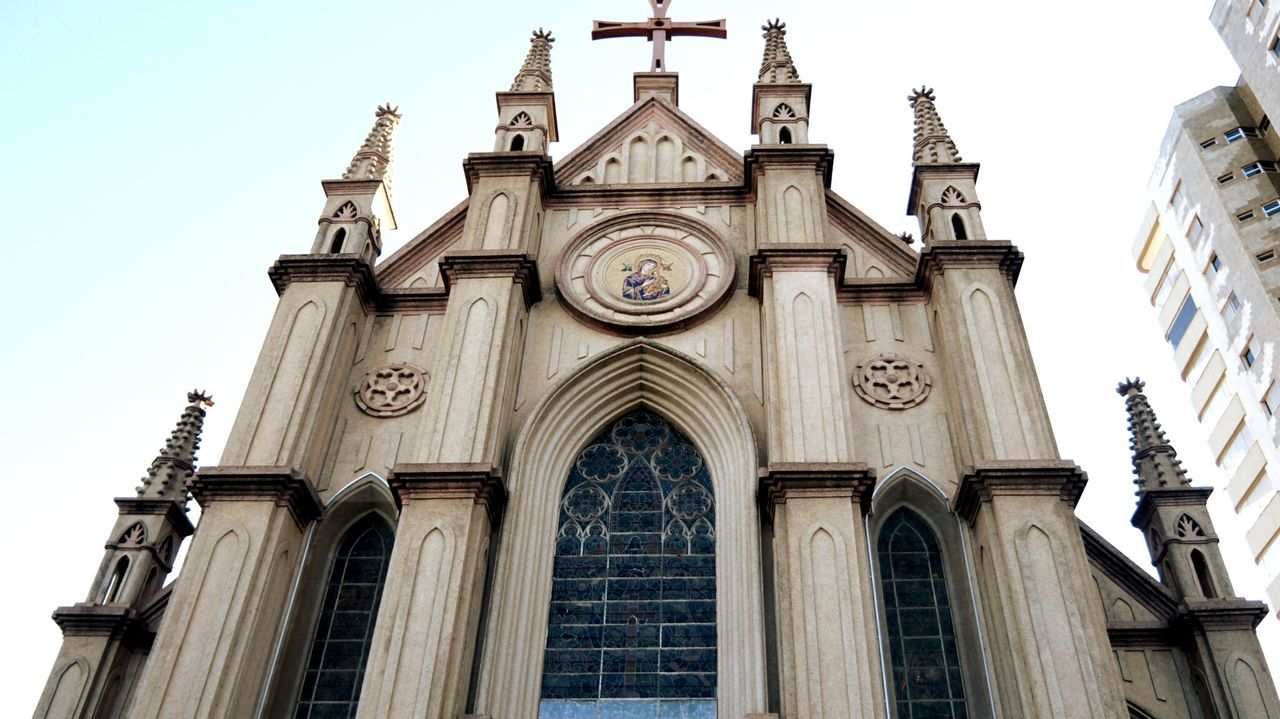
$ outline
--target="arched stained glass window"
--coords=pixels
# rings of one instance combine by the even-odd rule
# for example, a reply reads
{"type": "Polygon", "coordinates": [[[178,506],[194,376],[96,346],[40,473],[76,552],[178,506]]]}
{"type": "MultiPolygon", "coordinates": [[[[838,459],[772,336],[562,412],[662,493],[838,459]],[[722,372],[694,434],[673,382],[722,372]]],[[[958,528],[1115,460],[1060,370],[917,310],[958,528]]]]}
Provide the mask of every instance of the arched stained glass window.
{"type": "Polygon", "coordinates": [[[558,526],[547,644],[544,660],[540,719],[613,716],[619,719],[713,719],[716,714],[716,657],[715,508],[712,484],[702,457],[692,443],[664,419],[640,409],[621,418],[594,439],[576,458],[563,494],[558,526]]]}
{"type": "Polygon", "coordinates": [[[295,719],[346,718],[355,716],[373,635],[374,622],[386,577],[395,535],[386,522],[376,514],[370,513],[355,523],[344,535],[334,558],[295,714],[295,719]]]}
{"type": "Polygon", "coordinates": [[[905,508],[896,511],[885,521],[878,539],[878,561],[885,605],[891,670],[891,691],[898,719],[940,718],[945,719],[965,719],[967,712],[959,655],[939,544],[935,533],[919,515],[905,508]]]}

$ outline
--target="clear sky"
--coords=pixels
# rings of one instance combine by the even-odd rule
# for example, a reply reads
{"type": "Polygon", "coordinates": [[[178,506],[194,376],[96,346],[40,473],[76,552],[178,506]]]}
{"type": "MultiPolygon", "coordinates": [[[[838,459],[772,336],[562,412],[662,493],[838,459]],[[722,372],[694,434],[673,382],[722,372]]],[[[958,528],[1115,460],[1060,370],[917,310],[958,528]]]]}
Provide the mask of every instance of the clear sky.
{"type": "MultiPolygon", "coordinates": [[[[188,390],[198,386],[214,394],[201,457],[216,464],[276,301],[265,271],[278,254],[308,251],[323,198],[319,180],[338,176],[368,131],[378,102],[401,105],[394,197],[401,230],[389,233],[384,258],[466,196],[461,161],[468,152],[491,150],[495,91],[506,89],[526,52],[529,31],[541,25],[557,33],[553,62],[562,141],[550,151],[561,158],[631,104],[631,72],[648,69],[648,47],[642,40],[589,41],[591,19],[639,20],[649,15],[643,0],[558,0],[552,3],[290,0],[96,1],[46,0],[6,5],[0,32],[0,185],[9,272],[3,284],[0,424],[4,466],[0,534],[11,549],[3,598],[10,649],[0,655],[0,710],[14,717],[32,710],[60,642],[50,611],[85,598],[115,514],[112,497],[129,494],[176,421],[188,390]]],[[[1017,292],[1062,452],[1091,473],[1080,515],[1145,567],[1149,564],[1139,535],[1127,522],[1134,508],[1124,410],[1113,386],[1127,374],[1149,379],[1149,396],[1195,479],[1220,483],[1131,259],[1129,250],[1148,202],[1144,190],[1173,105],[1219,84],[1233,84],[1238,74],[1208,21],[1211,0],[1081,0],[1040,4],[1010,0],[672,1],[673,19],[728,18],[729,40],[676,39],[668,53],[668,68],[681,72],[682,108],[737,149],[749,147],[750,99],[763,45],[758,27],[781,14],[802,79],[814,85],[811,137],[836,151],[834,189],[894,232],[919,230],[905,214],[913,130],[907,92],[925,82],[937,89],[939,110],[966,160],[984,163],[979,186],[989,235],[1016,242],[1027,257],[1017,292]]],[[[1262,598],[1233,523],[1218,517],[1240,592],[1262,598]]]]}

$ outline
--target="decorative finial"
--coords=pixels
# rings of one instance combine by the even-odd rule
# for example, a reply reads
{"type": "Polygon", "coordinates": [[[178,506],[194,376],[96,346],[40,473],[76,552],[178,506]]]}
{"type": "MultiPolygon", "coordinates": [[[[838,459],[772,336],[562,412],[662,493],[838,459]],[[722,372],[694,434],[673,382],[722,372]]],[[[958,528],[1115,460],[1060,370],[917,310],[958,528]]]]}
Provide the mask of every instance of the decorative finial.
{"type": "Polygon", "coordinates": [[[533,32],[530,41],[531,45],[523,65],[515,77],[510,92],[548,92],[552,91],[551,58],[551,46],[555,41],[552,32],[540,28],[533,32]]]}
{"type": "Polygon", "coordinates": [[[187,394],[188,404],[206,407],[211,407],[215,405],[212,396],[208,395],[202,390],[193,390],[187,394]]]}
{"type": "Polygon", "coordinates": [[[393,161],[393,150],[392,141],[394,132],[402,117],[397,107],[389,103],[378,106],[375,114],[376,122],[342,176],[342,180],[382,180],[389,188],[393,161]]]}
{"type": "Polygon", "coordinates": [[[915,137],[913,155],[913,164],[957,164],[963,161],[955,145],[942,122],[934,103],[936,99],[933,89],[923,85],[918,89],[913,91],[908,99],[914,110],[915,137]]]}
{"type": "Polygon", "coordinates": [[[379,106],[376,112],[376,118],[382,118],[388,116],[392,117],[396,121],[400,120],[402,116],[399,110],[398,106],[394,106],[390,103],[387,103],[379,106]]]}
{"type": "Polygon", "coordinates": [[[904,231],[898,236],[908,245],[913,245],[915,240],[912,233],[904,231]]]}
{"type": "Polygon", "coordinates": [[[1177,457],[1176,451],[1167,438],[1144,393],[1145,384],[1137,377],[1117,384],[1117,393],[1124,397],[1129,418],[1128,425],[1131,435],[1132,463],[1139,494],[1165,489],[1178,489],[1187,487],[1192,483],[1177,457]]]}
{"type": "Polygon", "coordinates": [[[188,403],[172,433],[151,464],[137,491],[138,496],[173,501],[185,506],[188,494],[187,489],[188,482],[194,474],[204,419],[206,415],[205,407],[213,406],[213,398],[200,389],[187,393],[188,403]]]}
{"type": "Polygon", "coordinates": [[[785,38],[787,25],[778,18],[765,23],[762,28],[766,40],[763,59],[758,82],[769,84],[800,84],[800,78],[793,62],[785,38]]]}

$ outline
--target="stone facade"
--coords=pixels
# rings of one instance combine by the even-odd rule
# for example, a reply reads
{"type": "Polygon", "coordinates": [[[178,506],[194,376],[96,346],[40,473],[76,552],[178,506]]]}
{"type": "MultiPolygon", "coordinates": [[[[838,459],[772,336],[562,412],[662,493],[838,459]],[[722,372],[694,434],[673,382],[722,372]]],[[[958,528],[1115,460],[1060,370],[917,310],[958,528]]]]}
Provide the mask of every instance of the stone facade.
{"type": "MultiPolygon", "coordinates": [[[[918,253],[830,190],[834,154],[808,136],[810,87],[800,82],[780,22],[765,26],[766,51],[751,110],[761,143],[740,155],[678,109],[678,77],[661,71],[636,75],[636,105],[554,165],[544,149],[557,133],[548,34],[540,31],[511,90],[500,94],[496,149],[466,158],[470,198],[387,259],[372,264],[394,219],[387,177],[398,112],[385,107],[345,177],[324,183],[327,199],[311,254],[282,256],[270,273],[281,299],[221,464],[196,471],[193,441],[175,453],[182,464],[148,514],[180,540],[187,490],[205,507],[180,578],[140,588],[110,549],[88,602],[57,611],[66,638],[36,717],[642,717],[1078,717],[1280,717],[1280,705],[1252,631],[1265,608],[1231,596],[1199,490],[1148,488],[1146,455],[1173,450],[1147,434],[1149,407],[1129,393],[1142,500],[1135,525],[1172,534],[1191,516],[1201,534],[1165,543],[1201,563],[1153,580],[1074,517],[1085,474],[1058,454],[1013,291],[1023,256],[1011,243],[986,237],[973,164],[962,162],[926,88],[910,96],[918,128],[910,212],[920,219],[924,248],[918,253]],[[1204,565],[1215,588],[1209,595],[1180,579],[1204,565]]],[[[148,489],[121,503],[120,542],[132,545],[148,489]]]]}

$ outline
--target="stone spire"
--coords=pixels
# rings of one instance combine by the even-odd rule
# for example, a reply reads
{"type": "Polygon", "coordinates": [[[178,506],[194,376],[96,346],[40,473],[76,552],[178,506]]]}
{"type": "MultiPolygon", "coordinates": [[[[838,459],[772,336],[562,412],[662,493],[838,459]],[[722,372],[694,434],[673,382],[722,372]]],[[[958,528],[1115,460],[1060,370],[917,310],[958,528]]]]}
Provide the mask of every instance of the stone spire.
{"type": "Polygon", "coordinates": [[[185,505],[188,481],[194,474],[201,433],[206,412],[204,408],[213,406],[213,399],[200,391],[188,392],[189,404],[183,412],[175,428],[166,443],[152,463],[137,492],[138,496],[149,499],[166,499],[185,505]]]}
{"type": "Polygon", "coordinates": [[[1191,482],[1177,457],[1176,451],[1168,440],[1143,392],[1145,385],[1140,379],[1129,379],[1117,386],[1117,392],[1125,398],[1131,436],[1132,461],[1139,494],[1161,489],[1179,489],[1189,487],[1191,482]]]}
{"type": "Polygon", "coordinates": [[[963,162],[954,143],[942,122],[934,103],[936,98],[932,89],[922,86],[919,90],[915,90],[908,98],[914,110],[914,124],[915,134],[913,164],[958,164],[963,162]]]}
{"type": "Polygon", "coordinates": [[[765,84],[797,84],[801,82],[798,72],[793,62],[785,39],[786,31],[786,24],[777,19],[766,23],[762,28],[766,42],[763,59],[758,82],[765,84]]]}
{"type": "Polygon", "coordinates": [[[551,55],[551,45],[555,40],[551,33],[540,28],[532,34],[531,45],[523,65],[513,81],[510,92],[549,92],[553,90],[550,59],[551,55]]]}
{"type": "Polygon", "coordinates": [[[393,159],[393,149],[392,142],[394,131],[402,117],[397,108],[387,104],[378,107],[374,126],[342,176],[342,180],[382,180],[389,188],[393,159]]]}

